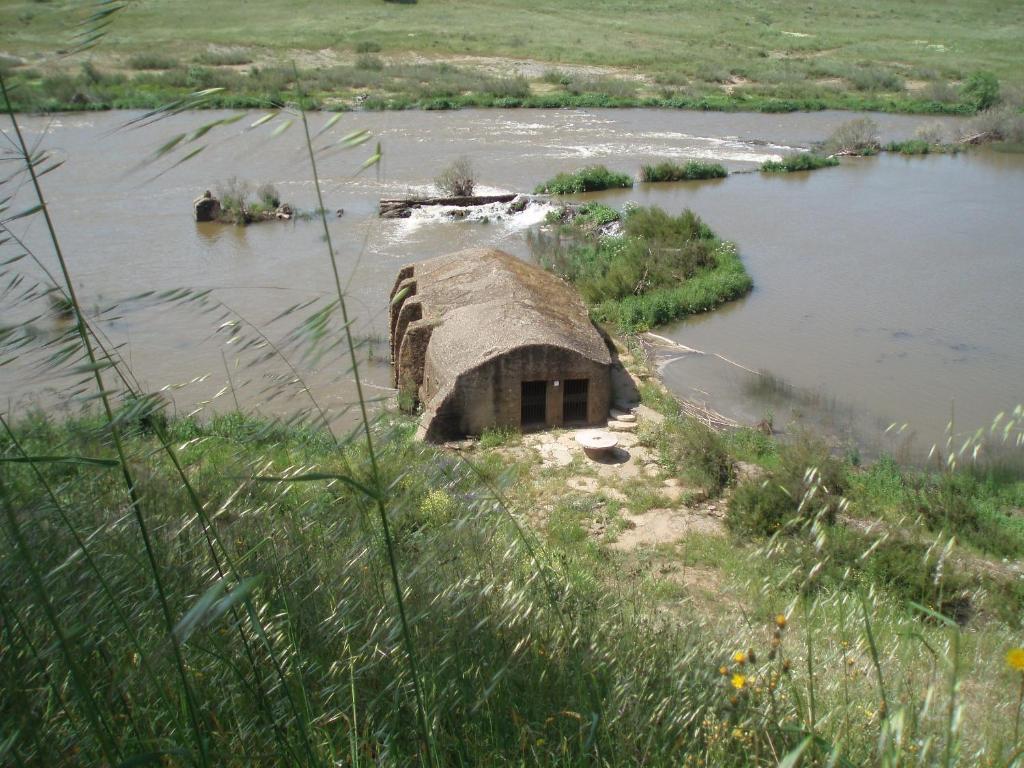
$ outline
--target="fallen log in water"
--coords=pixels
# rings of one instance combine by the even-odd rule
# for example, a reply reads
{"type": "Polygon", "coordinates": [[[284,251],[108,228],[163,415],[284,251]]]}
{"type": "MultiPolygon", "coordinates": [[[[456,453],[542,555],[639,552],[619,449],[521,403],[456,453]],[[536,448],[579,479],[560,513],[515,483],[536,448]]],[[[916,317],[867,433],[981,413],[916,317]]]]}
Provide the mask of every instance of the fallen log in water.
{"type": "Polygon", "coordinates": [[[964,136],[960,138],[959,143],[964,144],[969,144],[973,145],[985,143],[992,141],[996,138],[992,132],[988,131],[985,131],[964,136]]]}
{"type": "Polygon", "coordinates": [[[467,196],[423,198],[383,199],[379,201],[379,216],[385,218],[405,218],[410,216],[413,209],[428,206],[451,206],[464,207],[484,205],[496,203],[511,203],[518,195],[513,193],[499,195],[467,196]]]}

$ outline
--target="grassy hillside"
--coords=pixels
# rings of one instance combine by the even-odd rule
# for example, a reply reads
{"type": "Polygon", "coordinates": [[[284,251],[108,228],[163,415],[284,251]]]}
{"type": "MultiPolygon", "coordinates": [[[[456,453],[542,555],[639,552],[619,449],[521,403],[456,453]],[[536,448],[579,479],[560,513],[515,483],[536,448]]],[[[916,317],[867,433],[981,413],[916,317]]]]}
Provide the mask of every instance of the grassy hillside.
{"type": "MultiPolygon", "coordinates": [[[[957,85],[979,69],[993,72],[1010,93],[1024,86],[1019,47],[1024,30],[1024,9],[1018,4],[984,0],[920,4],[907,0],[807,5],[790,0],[740,5],[672,0],[640,6],[625,2],[538,2],[515,8],[496,0],[447,3],[431,0],[410,4],[363,0],[335,4],[251,2],[211,4],[184,0],[175,3],[138,1],[119,14],[103,46],[88,55],[59,59],[89,4],[65,2],[9,2],[0,7],[0,52],[23,60],[41,76],[72,70],[88,59],[103,73],[119,74],[173,70],[167,87],[185,89],[190,69],[208,67],[239,90],[252,65],[260,69],[294,60],[303,70],[335,70],[336,78],[314,85],[321,102],[341,104],[362,93],[379,106],[407,106],[431,97],[459,103],[486,103],[502,96],[512,104],[608,103],[613,105],[658,100],[683,106],[769,108],[864,107],[920,111],[955,111],[961,100],[957,85]],[[445,63],[474,76],[439,91],[429,86],[445,73],[428,68],[409,72],[408,66],[445,63]],[[530,85],[524,90],[478,80],[521,77],[530,85]]],[[[136,88],[104,94],[104,105],[127,105],[136,88]]],[[[274,83],[249,82],[255,95],[272,97],[274,83]]]]}

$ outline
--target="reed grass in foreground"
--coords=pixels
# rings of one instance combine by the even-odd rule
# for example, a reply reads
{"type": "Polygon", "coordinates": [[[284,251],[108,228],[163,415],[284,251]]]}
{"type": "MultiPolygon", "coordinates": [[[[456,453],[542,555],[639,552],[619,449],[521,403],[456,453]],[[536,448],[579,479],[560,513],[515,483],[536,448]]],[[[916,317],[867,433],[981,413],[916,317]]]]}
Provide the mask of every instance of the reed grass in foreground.
{"type": "MultiPolygon", "coordinates": [[[[619,514],[565,488],[566,470],[544,469],[528,458],[510,461],[506,440],[473,456],[473,466],[411,440],[413,423],[384,420],[374,427],[383,478],[393,490],[389,510],[435,746],[442,764],[769,765],[804,744],[807,766],[838,756],[852,765],[879,764],[898,755],[934,764],[952,737],[960,765],[1002,765],[1011,743],[996,719],[1012,720],[1013,670],[1000,670],[1013,633],[994,617],[975,624],[971,634],[908,610],[877,569],[855,576],[815,577],[815,537],[832,537],[827,523],[807,505],[807,519],[823,527],[782,540],[691,538],[640,558],[612,556],[584,532],[594,514],[619,514]],[[540,540],[506,514],[503,497],[519,508],[561,486],[540,540]],[[714,562],[720,601],[645,572],[706,571],[714,562]],[[957,707],[968,730],[949,733],[944,713],[953,674],[965,690],[957,707]],[[866,622],[859,593],[870,593],[866,622]]],[[[200,719],[200,732],[213,763],[406,764],[424,759],[396,623],[388,603],[388,563],[374,543],[383,533],[363,491],[334,477],[367,478],[373,470],[358,444],[339,452],[331,435],[227,414],[208,424],[175,420],[166,427],[197,492],[210,502],[211,527],[207,532],[187,513],[187,494],[148,427],[126,425],[124,435],[166,580],[200,719]],[[210,535],[254,581],[229,589],[209,569],[210,535]]],[[[173,668],[145,569],[139,567],[134,527],[117,511],[121,494],[111,466],[92,463],[112,456],[105,423],[96,417],[57,422],[32,414],[1,441],[8,537],[17,528],[33,560],[11,547],[2,559],[4,719],[15,735],[6,754],[36,764],[93,763],[105,738],[123,759],[153,752],[172,764],[191,764],[198,753],[168,682],[173,668]],[[68,658],[50,652],[53,628],[38,607],[45,598],[68,635],[68,658]],[[69,658],[85,673],[86,697],[68,691],[69,658]],[[46,454],[68,459],[13,463],[14,458],[46,454]],[[32,586],[32,570],[42,578],[42,595],[32,586]]]]}

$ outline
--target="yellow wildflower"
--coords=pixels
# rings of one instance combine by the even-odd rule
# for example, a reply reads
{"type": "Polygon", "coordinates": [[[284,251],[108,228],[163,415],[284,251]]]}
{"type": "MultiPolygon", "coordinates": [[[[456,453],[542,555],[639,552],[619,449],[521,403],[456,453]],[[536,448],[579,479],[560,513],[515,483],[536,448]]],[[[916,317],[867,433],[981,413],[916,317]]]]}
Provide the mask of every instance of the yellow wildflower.
{"type": "Polygon", "coordinates": [[[727,666],[723,665],[719,668],[719,673],[723,676],[727,676],[729,673],[729,669],[727,666]]]}
{"type": "Polygon", "coordinates": [[[775,618],[775,625],[780,629],[786,628],[787,620],[784,614],[778,614],[775,618]]]}
{"type": "Polygon", "coordinates": [[[747,682],[747,677],[741,674],[737,673],[732,676],[731,681],[732,687],[737,690],[742,690],[746,686],[747,682]]]}
{"type": "Polygon", "coordinates": [[[1017,647],[1009,650],[1006,655],[1006,663],[1013,671],[1024,672],[1024,648],[1017,647]]]}
{"type": "Polygon", "coordinates": [[[745,664],[747,660],[747,656],[745,652],[741,651],[736,651],[732,657],[734,662],[741,665],[745,664]]]}

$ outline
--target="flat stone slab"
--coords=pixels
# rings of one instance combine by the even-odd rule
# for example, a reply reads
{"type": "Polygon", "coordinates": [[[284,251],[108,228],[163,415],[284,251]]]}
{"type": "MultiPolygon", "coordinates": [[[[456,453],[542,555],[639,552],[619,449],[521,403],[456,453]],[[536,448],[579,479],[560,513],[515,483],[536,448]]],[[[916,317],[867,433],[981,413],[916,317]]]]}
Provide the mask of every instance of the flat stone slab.
{"type": "Polygon", "coordinates": [[[611,410],[611,417],[613,420],[625,422],[635,422],[637,419],[636,415],[630,412],[616,409],[611,410]]]}
{"type": "Polygon", "coordinates": [[[635,411],[637,416],[641,419],[660,424],[665,420],[665,416],[645,405],[640,404],[636,407],[635,411]]]}
{"type": "Polygon", "coordinates": [[[653,509],[641,515],[624,514],[624,519],[630,527],[620,533],[615,542],[609,546],[614,550],[627,551],[642,547],[675,542],[692,533],[702,533],[716,535],[721,535],[725,532],[722,523],[718,520],[691,510],[653,509]]]}
{"type": "Polygon", "coordinates": [[[637,423],[613,419],[608,422],[608,430],[615,432],[634,432],[637,428],[637,423]]]}
{"type": "Polygon", "coordinates": [[[567,466],[572,463],[573,459],[572,451],[567,447],[556,442],[546,443],[536,446],[536,450],[540,455],[544,465],[567,466]]]}

